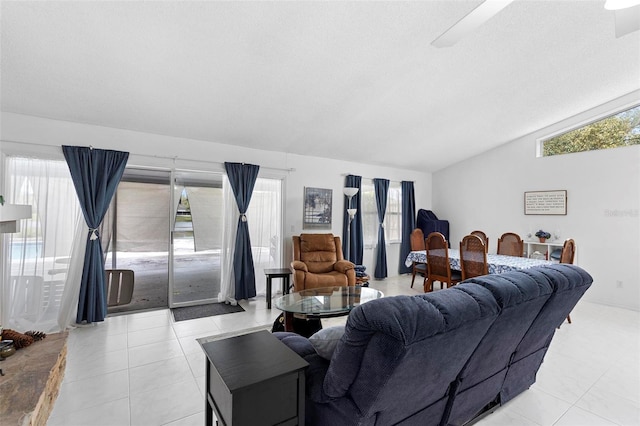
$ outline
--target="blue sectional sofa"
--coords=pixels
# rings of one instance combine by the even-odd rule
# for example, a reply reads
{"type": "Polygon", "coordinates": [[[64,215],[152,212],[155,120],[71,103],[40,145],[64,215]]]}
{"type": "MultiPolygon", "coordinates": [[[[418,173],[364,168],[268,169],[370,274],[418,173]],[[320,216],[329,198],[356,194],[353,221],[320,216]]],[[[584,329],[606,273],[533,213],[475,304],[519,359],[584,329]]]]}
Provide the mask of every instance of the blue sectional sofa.
{"type": "Polygon", "coordinates": [[[575,265],[558,264],[549,266],[474,278],[448,289],[423,295],[386,297],[359,306],[350,313],[344,332],[331,355],[320,356],[309,339],[292,333],[274,333],[280,340],[310,363],[306,373],[306,422],[310,425],[462,425],[511,399],[531,386],[555,332],[593,281],[591,275],[575,265]]]}

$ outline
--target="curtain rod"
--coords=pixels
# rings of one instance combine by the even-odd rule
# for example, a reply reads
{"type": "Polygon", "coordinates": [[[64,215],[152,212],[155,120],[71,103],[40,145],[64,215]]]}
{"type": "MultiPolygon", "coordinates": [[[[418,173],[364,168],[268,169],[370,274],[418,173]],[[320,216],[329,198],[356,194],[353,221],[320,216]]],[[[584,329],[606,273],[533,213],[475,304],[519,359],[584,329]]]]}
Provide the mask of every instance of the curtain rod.
{"type": "MultiPolygon", "coordinates": [[[[372,180],[377,178],[375,178],[367,177],[358,175],[351,173],[344,173],[340,175],[345,177],[350,175],[357,176],[361,177],[361,179],[368,179],[372,180]]],[[[415,183],[415,181],[411,180],[412,181],[400,180],[387,179],[391,182],[400,182],[400,183],[404,181],[409,182],[415,183]]],[[[383,178],[381,179],[385,179],[387,178],[383,178]]]]}
{"type": "MultiPolygon", "coordinates": [[[[213,161],[197,159],[193,159],[175,156],[173,157],[156,155],[142,154],[131,152],[128,153],[131,155],[150,158],[164,159],[176,161],[177,160],[195,162],[211,164],[224,165],[224,162],[217,161],[213,161]]],[[[16,144],[24,144],[29,145],[46,147],[54,149],[57,148],[61,148],[61,146],[55,145],[51,145],[34,142],[24,142],[2,139],[1,138],[0,142],[4,142],[16,144]]],[[[297,170],[294,168],[280,168],[263,166],[259,166],[261,169],[279,171],[292,172],[297,170]]],[[[94,149],[95,147],[89,144],[89,148],[94,149]]]]}

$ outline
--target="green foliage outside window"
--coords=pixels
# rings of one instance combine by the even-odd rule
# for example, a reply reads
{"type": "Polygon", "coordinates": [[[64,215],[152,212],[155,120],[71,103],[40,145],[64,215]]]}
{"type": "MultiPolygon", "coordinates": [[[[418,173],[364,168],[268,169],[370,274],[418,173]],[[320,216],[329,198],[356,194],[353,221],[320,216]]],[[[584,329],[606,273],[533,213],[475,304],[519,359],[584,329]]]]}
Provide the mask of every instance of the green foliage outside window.
{"type": "Polygon", "coordinates": [[[547,156],[570,153],[627,146],[640,144],[640,105],[633,108],[574,130],[549,139],[543,142],[543,156],[547,156]]]}

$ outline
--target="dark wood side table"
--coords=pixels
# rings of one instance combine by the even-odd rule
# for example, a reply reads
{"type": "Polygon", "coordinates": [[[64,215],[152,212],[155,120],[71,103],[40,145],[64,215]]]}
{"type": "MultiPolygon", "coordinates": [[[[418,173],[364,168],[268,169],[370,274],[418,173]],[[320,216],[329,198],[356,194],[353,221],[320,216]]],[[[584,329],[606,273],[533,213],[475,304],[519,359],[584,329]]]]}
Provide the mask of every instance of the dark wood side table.
{"type": "Polygon", "coordinates": [[[290,278],[292,272],[290,268],[274,268],[272,269],[263,269],[266,276],[266,293],[267,305],[268,309],[271,309],[272,279],[275,278],[282,278],[282,294],[289,294],[290,278]]]}
{"type": "Polygon", "coordinates": [[[213,425],[213,414],[218,419],[216,424],[225,426],[260,425],[304,425],[305,391],[305,370],[308,363],[267,331],[262,331],[204,343],[206,338],[199,340],[206,355],[206,375],[205,424],[209,426],[213,425]]]}

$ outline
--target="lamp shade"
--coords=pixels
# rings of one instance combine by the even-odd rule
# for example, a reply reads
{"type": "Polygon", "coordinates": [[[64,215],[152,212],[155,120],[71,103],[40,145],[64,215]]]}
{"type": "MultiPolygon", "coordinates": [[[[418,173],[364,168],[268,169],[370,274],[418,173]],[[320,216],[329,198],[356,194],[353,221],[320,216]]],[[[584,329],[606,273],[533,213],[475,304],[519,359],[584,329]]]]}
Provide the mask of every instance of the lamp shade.
{"type": "Polygon", "coordinates": [[[343,188],[343,194],[350,198],[357,194],[359,190],[359,188],[350,187],[347,187],[343,188]]]}

